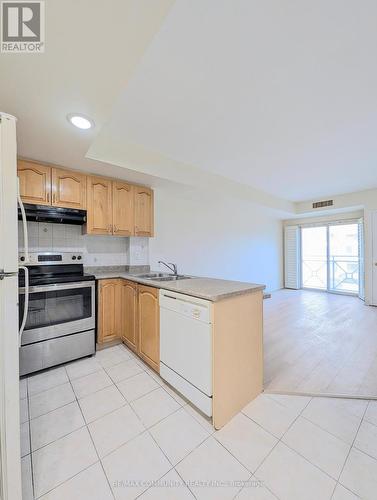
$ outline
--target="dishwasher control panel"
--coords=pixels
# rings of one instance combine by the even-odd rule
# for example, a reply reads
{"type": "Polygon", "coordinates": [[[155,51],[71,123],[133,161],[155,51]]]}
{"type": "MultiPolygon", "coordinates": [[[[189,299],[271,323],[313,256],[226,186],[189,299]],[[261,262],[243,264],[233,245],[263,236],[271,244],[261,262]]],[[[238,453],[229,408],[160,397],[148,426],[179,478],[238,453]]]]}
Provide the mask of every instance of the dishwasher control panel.
{"type": "Polygon", "coordinates": [[[168,309],[186,317],[206,323],[211,323],[212,302],[194,297],[165,290],[160,290],[160,307],[168,309]]]}

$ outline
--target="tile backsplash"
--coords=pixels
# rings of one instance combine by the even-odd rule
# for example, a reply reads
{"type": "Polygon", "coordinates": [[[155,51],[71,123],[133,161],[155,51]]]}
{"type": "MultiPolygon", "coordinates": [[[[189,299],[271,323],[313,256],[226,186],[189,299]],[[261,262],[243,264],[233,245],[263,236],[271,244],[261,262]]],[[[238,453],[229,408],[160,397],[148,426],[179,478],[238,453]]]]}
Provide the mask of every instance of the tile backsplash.
{"type": "MultiPolygon", "coordinates": [[[[28,229],[29,249],[33,252],[53,251],[62,252],[82,252],[84,255],[83,263],[87,266],[126,265],[149,265],[149,251],[148,238],[135,237],[130,238],[111,236],[83,235],[81,226],[77,226],[65,224],[57,224],[37,222],[28,222],[28,229]]],[[[19,244],[19,249],[22,251],[24,247],[23,238],[22,223],[18,222],[19,244]]]]}

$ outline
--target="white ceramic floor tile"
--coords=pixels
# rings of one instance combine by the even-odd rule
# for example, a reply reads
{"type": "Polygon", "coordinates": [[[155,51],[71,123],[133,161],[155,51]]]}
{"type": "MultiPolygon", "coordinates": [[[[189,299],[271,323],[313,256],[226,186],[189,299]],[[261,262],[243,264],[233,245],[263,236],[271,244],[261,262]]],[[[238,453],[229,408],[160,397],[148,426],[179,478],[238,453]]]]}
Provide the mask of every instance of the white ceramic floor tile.
{"type": "Polygon", "coordinates": [[[273,399],[284,406],[299,413],[303,411],[308,404],[312,398],[304,396],[287,395],[279,394],[267,394],[265,395],[273,399]]]}
{"type": "Polygon", "coordinates": [[[153,486],[140,496],[140,500],[193,500],[194,497],[175,470],[172,470],[169,472],[158,481],[158,485],[153,486]]]}
{"type": "Polygon", "coordinates": [[[370,455],[377,460],[377,426],[376,426],[365,420],[363,420],[360,427],[354,443],[354,447],[370,455]]]}
{"type": "Polygon", "coordinates": [[[264,486],[263,482],[254,477],[252,477],[241,491],[235,498],[235,500],[277,500],[277,497],[264,486]]]}
{"type": "Polygon", "coordinates": [[[268,488],[281,500],[330,500],[332,494],[334,490],[336,482],[328,476],[295,452],[290,449],[282,443],[278,443],[257,471],[256,476],[263,481],[268,488]]]}
{"type": "Polygon", "coordinates": [[[278,438],[280,438],[287,430],[300,413],[298,410],[293,410],[286,407],[265,395],[260,395],[253,401],[246,406],[242,411],[246,415],[260,425],[266,430],[278,438]]]}
{"type": "Polygon", "coordinates": [[[208,418],[203,415],[197,410],[192,406],[190,404],[186,404],[188,405],[184,406],[185,411],[189,413],[194,419],[198,421],[201,426],[210,434],[214,433],[215,431],[214,427],[213,427],[211,419],[208,418]]]}
{"type": "Polygon", "coordinates": [[[190,484],[190,488],[199,500],[222,500],[233,499],[236,494],[241,490],[242,482],[248,480],[250,473],[221,445],[214,438],[210,437],[175,467],[181,477],[187,482],[192,481],[196,483],[196,486],[190,484]],[[224,485],[219,487],[215,485],[224,485]]]}
{"type": "Polygon", "coordinates": [[[129,402],[133,401],[159,387],[156,381],[145,372],[143,372],[120,382],[117,385],[119,389],[126,399],[129,402]]]}
{"type": "Polygon", "coordinates": [[[170,395],[182,406],[183,406],[187,405],[188,401],[187,401],[177,392],[168,385],[164,383],[163,382],[162,386],[168,393],[170,395]]]}
{"type": "Polygon", "coordinates": [[[131,403],[132,406],[146,427],[150,427],[180,408],[180,406],[163,388],[159,388],[140,398],[131,403]]]}
{"type": "Polygon", "coordinates": [[[27,380],[25,377],[24,379],[20,379],[19,383],[19,387],[20,399],[25,399],[27,396],[27,380]]]}
{"type": "Polygon", "coordinates": [[[183,409],[175,412],[151,428],[150,432],[155,440],[174,466],[181,460],[206,439],[209,435],[199,423],[183,409]]]}
{"type": "Polygon", "coordinates": [[[350,446],[342,440],[322,429],[304,418],[299,417],[283,437],[282,441],[299,453],[312,463],[337,480],[350,450],[350,446]]]}
{"type": "Polygon", "coordinates": [[[20,425],[20,433],[21,451],[21,455],[22,457],[29,454],[30,452],[30,435],[29,422],[27,422],[20,425]]]}
{"type": "Polygon", "coordinates": [[[32,451],[36,450],[76,430],[85,425],[85,422],[79,407],[76,401],[31,420],[30,424],[31,428],[31,435],[32,451]]]}
{"type": "Polygon", "coordinates": [[[39,373],[28,378],[28,392],[30,396],[57,386],[68,382],[68,379],[66,371],[64,367],[59,367],[39,373]]]}
{"type": "Polygon", "coordinates": [[[30,407],[30,416],[32,419],[40,416],[76,400],[75,395],[69,382],[42,392],[30,397],[29,401],[30,407]]]}
{"type": "Polygon", "coordinates": [[[100,370],[80,378],[72,380],[72,384],[74,391],[76,395],[79,399],[111,385],[113,385],[113,382],[104,370],[100,370]]]}
{"type": "Polygon", "coordinates": [[[35,494],[36,497],[43,495],[98,461],[97,455],[91,439],[88,430],[84,427],[40,449],[33,453],[33,470],[35,494]]]}
{"type": "Polygon", "coordinates": [[[165,475],[171,468],[171,465],[148,433],[144,433],[125,444],[103,459],[103,465],[116,499],[123,500],[134,499],[150,486],[150,482],[158,479],[165,475]]]}
{"type": "Polygon", "coordinates": [[[101,458],[144,431],[144,427],[129,405],[126,405],[103,417],[98,419],[90,424],[88,426],[99,455],[101,458]]]}
{"type": "Polygon", "coordinates": [[[141,358],[136,357],[135,359],[136,361],[143,369],[145,371],[160,385],[163,385],[164,383],[163,379],[162,379],[158,373],[140,359],[141,358]]]}
{"type": "Polygon", "coordinates": [[[347,443],[352,444],[357,432],[367,402],[359,400],[344,400],[336,398],[313,398],[301,415],[319,426],[323,429],[333,434],[347,443]]]}
{"type": "Polygon", "coordinates": [[[34,500],[33,491],[32,478],[31,455],[27,455],[21,459],[21,465],[22,487],[22,500],[34,500]]]}
{"type": "Polygon", "coordinates": [[[254,472],[278,441],[276,438],[266,431],[253,421],[241,413],[237,415],[219,431],[214,434],[214,437],[228,449],[250,472],[254,472]]]}
{"type": "Polygon", "coordinates": [[[28,399],[26,398],[20,400],[20,423],[24,423],[28,421],[29,419],[28,399]]]}
{"type": "Polygon", "coordinates": [[[377,401],[373,400],[374,401],[369,401],[369,402],[365,415],[364,419],[372,423],[377,426],[377,401]]]}
{"type": "Polygon", "coordinates": [[[335,490],[332,500],[356,500],[360,499],[360,497],[354,494],[349,490],[344,487],[340,484],[338,483],[335,490]]]}
{"type": "Polygon", "coordinates": [[[115,383],[117,383],[128,378],[143,372],[142,368],[135,360],[131,359],[130,360],[117,364],[111,367],[106,369],[108,374],[115,383]]]}
{"type": "Polygon", "coordinates": [[[339,480],[340,483],[365,500],[376,500],[377,482],[377,461],[364,453],[354,448],[352,448],[342,473],[339,480]]]}
{"type": "Polygon", "coordinates": [[[95,356],[96,360],[100,363],[102,367],[107,368],[125,361],[131,359],[131,355],[127,353],[124,349],[121,349],[118,345],[113,347],[104,349],[97,351],[95,356]]]}
{"type": "Polygon", "coordinates": [[[113,496],[105,475],[101,465],[99,462],[84,470],[74,477],[51,491],[42,497],[41,500],[113,500],[113,496]]]}
{"type": "Polygon", "coordinates": [[[79,403],[87,424],[127,404],[126,401],[115,385],[113,385],[108,387],[87,396],[79,400],[79,403]]]}
{"type": "Polygon", "coordinates": [[[85,376],[103,369],[99,362],[94,357],[86,358],[75,361],[66,365],[67,373],[71,381],[72,380],[85,376]]]}

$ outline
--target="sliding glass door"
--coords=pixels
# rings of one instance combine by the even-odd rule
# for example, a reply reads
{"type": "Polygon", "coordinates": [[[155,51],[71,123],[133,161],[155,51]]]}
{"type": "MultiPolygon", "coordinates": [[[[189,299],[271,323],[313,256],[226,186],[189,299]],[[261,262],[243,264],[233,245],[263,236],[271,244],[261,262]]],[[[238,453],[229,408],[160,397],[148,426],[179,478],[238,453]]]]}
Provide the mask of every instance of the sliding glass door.
{"type": "Polygon", "coordinates": [[[302,249],[301,253],[302,257],[302,264],[301,268],[302,276],[302,288],[312,288],[316,289],[327,290],[328,286],[327,245],[327,226],[321,226],[319,227],[302,227],[301,234],[302,249]]]}
{"type": "Polygon", "coordinates": [[[360,284],[360,233],[359,224],[355,222],[344,224],[330,224],[319,226],[301,228],[301,283],[303,288],[309,288],[341,293],[359,294],[360,284]]]}

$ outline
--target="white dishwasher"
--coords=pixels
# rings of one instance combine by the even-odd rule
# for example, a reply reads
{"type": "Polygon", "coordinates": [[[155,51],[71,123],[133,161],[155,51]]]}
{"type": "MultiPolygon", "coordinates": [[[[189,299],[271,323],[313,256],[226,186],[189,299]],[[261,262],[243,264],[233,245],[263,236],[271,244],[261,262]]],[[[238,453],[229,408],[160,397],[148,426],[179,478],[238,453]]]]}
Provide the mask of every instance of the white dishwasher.
{"type": "Polygon", "coordinates": [[[212,306],[211,302],[191,296],[165,290],[160,290],[160,376],[208,416],[212,416],[212,306]]]}

